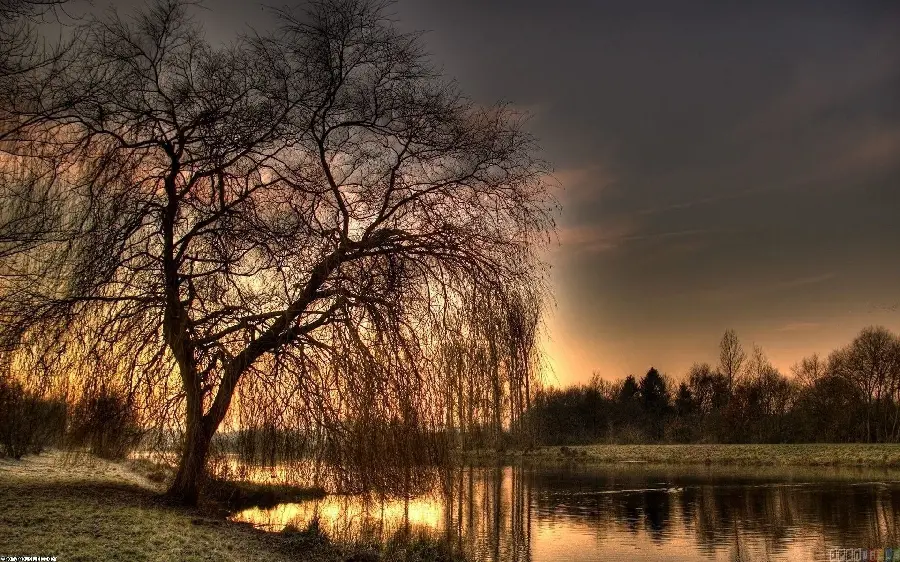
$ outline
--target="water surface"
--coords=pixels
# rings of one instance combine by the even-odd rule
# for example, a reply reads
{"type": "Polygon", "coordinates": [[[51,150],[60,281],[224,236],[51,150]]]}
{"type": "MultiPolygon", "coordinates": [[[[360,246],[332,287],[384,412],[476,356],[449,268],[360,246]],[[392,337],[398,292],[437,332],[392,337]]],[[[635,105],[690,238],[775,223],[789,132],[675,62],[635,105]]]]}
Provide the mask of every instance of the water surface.
{"type": "Polygon", "coordinates": [[[270,509],[252,508],[232,517],[276,532],[291,524],[302,529],[315,517],[330,536],[340,540],[385,540],[402,532],[427,532],[445,537],[476,560],[499,562],[541,562],[619,560],[828,560],[831,548],[886,548],[900,545],[900,471],[848,469],[743,469],[707,467],[660,467],[636,465],[606,467],[527,467],[465,468],[454,473],[437,490],[404,500],[335,496],[316,501],[280,505],[270,509]]]}

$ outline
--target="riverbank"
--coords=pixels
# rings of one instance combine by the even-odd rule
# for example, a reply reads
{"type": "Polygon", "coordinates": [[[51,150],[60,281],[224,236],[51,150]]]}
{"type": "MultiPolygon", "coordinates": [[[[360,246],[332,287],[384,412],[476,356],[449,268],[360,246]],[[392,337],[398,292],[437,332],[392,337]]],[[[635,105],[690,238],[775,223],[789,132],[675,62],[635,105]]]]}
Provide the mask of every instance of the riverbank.
{"type": "Polygon", "coordinates": [[[735,444],[677,444],[673,445],[592,445],[564,447],[542,447],[526,451],[511,451],[501,454],[491,451],[478,451],[465,454],[466,460],[472,462],[522,462],[539,464],[574,463],[618,464],[639,463],[666,465],[764,466],[900,468],[900,444],[735,444]]]}
{"type": "Polygon", "coordinates": [[[120,560],[149,561],[270,561],[333,562],[350,560],[376,562],[408,558],[408,548],[418,549],[416,560],[446,560],[439,546],[419,537],[409,546],[392,545],[380,550],[374,546],[336,545],[316,529],[296,529],[283,533],[267,533],[246,524],[227,521],[223,503],[208,501],[193,509],[168,506],[161,501],[162,484],[131,464],[110,462],[85,455],[73,456],[52,452],[19,460],[0,459],[0,556],[53,556],[66,561],[120,560]]]}

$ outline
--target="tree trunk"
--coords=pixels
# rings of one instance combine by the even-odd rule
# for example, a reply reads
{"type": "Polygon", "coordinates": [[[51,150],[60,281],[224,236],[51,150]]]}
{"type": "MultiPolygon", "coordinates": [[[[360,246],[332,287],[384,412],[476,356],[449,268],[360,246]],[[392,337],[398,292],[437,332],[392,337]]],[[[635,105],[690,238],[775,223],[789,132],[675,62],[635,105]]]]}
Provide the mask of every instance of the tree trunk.
{"type": "Polygon", "coordinates": [[[186,397],[186,435],[176,476],[166,495],[171,502],[183,505],[193,506],[197,504],[200,488],[206,473],[206,463],[211,441],[228,410],[242,371],[246,366],[247,361],[244,356],[241,362],[228,365],[214,400],[207,414],[203,414],[203,398],[197,383],[198,378],[192,373],[185,377],[186,397]]]}
{"type": "Polygon", "coordinates": [[[171,501],[180,505],[195,506],[198,500],[200,488],[206,469],[206,458],[208,453],[213,432],[207,431],[201,419],[197,418],[189,421],[186,435],[177,473],[174,480],[166,493],[166,497],[171,501]]]}
{"type": "MultiPolygon", "coordinates": [[[[206,460],[212,437],[218,424],[210,427],[202,412],[202,399],[197,389],[190,385],[186,398],[186,432],[178,470],[174,480],[166,493],[167,499],[173,503],[190,506],[196,505],[198,500],[200,488],[206,469],[206,460]]],[[[192,381],[197,379],[189,377],[188,380],[192,381]]]]}

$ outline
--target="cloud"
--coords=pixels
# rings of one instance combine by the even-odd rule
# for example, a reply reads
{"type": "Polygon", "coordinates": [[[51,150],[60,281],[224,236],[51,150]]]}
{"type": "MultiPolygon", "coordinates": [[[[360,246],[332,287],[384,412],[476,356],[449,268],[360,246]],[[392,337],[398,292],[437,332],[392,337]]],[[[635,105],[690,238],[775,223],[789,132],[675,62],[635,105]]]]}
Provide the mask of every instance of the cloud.
{"type": "Polygon", "coordinates": [[[805,60],[796,64],[793,77],[781,93],[763,108],[741,124],[737,131],[739,135],[778,134],[786,129],[791,129],[832,109],[847,104],[862,93],[879,87],[896,76],[900,63],[900,41],[893,31],[884,30],[880,33],[876,33],[858,49],[846,51],[839,56],[805,60]]]}
{"type": "Polygon", "coordinates": [[[637,215],[650,215],[668,211],[674,211],[683,210],[702,205],[723,201],[736,199],[752,195],[771,190],[771,187],[757,187],[731,192],[726,192],[710,196],[702,197],[671,204],[646,208],[637,211],[637,215]]]}
{"type": "Polygon", "coordinates": [[[564,205],[570,205],[594,202],[598,200],[600,195],[616,184],[616,178],[607,166],[593,165],[582,167],[567,168],[554,172],[552,176],[560,185],[562,189],[561,199],[564,205]]]}
{"type": "Polygon", "coordinates": [[[675,238],[680,238],[710,233],[714,231],[707,229],[683,229],[685,230],[668,231],[629,236],[623,238],[623,241],[656,240],[675,238]]]}
{"type": "Polygon", "coordinates": [[[836,155],[823,169],[823,175],[828,174],[833,177],[841,177],[852,176],[872,170],[879,170],[898,165],[900,161],[900,127],[891,129],[880,129],[869,131],[851,140],[841,153],[836,155]]]}
{"type": "Polygon", "coordinates": [[[690,229],[656,232],[641,232],[642,224],[638,221],[623,218],[595,224],[586,224],[570,226],[561,228],[559,232],[560,244],[564,250],[571,251],[593,253],[601,253],[615,251],[632,242],[645,241],[656,241],[687,238],[706,234],[713,231],[706,229],[690,229]]]}
{"type": "Polygon", "coordinates": [[[775,331],[782,332],[790,332],[809,331],[821,328],[822,324],[818,322],[798,321],[793,322],[789,322],[775,329],[775,331]]]}
{"type": "MultiPolygon", "coordinates": [[[[882,106],[895,96],[893,84],[900,78],[900,37],[886,26],[874,29],[867,38],[850,48],[832,52],[830,56],[808,54],[793,61],[792,74],[775,94],[737,124],[729,137],[732,144],[745,150],[745,167],[754,171],[745,177],[756,185],[739,196],[748,195],[757,191],[779,191],[800,188],[818,188],[822,186],[854,186],[898,167],[900,163],[900,127],[893,112],[884,112],[882,106]]],[[[709,198],[699,202],[711,202],[718,199],[709,198]]]]}
{"type": "Polygon", "coordinates": [[[825,137],[817,148],[816,165],[798,167],[779,185],[774,186],[778,190],[797,188],[817,188],[824,184],[840,186],[854,186],[868,178],[876,177],[900,168],[900,126],[888,127],[880,124],[864,123],[860,126],[843,128],[825,137]]]}
{"type": "Polygon", "coordinates": [[[786,166],[786,172],[769,180],[747,188],[735,190],[723,189],[712,195],[693,198],[674,203],[649,207],[636,211],[636,215],[645,216],[689,210],[696,207],[799,189],[819,187],[824,184],[853,186],[858,184],[860,179],[888,172],[900,167],[900,126],[889,127],[865,122],[862,126],[843,128],[839,134],[829,138],[815,147],[818,152],[816,166],[786,166]]]}
{"type": "Polygon", "coordinates": [[[771,286],[771,289],[778,290],[789,289],[822,283],[836,277],[835,272],[829,272],[818,275],[801,277],[776,283],[771,286]]]}
{"type": "Polygon", "coordinates": [[[828,272],[817,275],[805,276],[782,280],[773,280],[749,284],[725,286],[701,289],[693,292],[681,293],[681,297],[698,298],[717,301],[736,301],[743,300],[756,296],[795,290],[826,282],[836,277],[835,272],[828,272]]]}
{"type": "Polygon", "coordinates": [[[631,236],[639,230],[639,222],[624,220],[612,220],[601,223],[575,225],[562,227],[559,231],[559,241],[563,250],[593,253],[602,253],[616,250],[631,236]]]}

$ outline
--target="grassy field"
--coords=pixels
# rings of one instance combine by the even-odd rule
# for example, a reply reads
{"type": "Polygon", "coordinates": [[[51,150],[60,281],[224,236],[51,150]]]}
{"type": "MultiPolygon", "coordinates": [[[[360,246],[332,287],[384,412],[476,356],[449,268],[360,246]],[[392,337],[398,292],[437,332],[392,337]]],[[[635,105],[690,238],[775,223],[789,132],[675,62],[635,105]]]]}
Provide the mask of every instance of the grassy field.
{"type": "MultiPolygon", "coordinates": [[[[297,560],[276,539],[248,526],[230,523],[201,509],[191,510],[166,507],[158,499],[159,485],[130,470],[126,466],[88,457],[71,459],[56,453],[25,458],[21,461],[0,460],[0,543],[3,547],[2,555],[56,556],[62,561],[113,560],[219,560],[223,561],[254,560],[297,560]]],[[[307,548],[309,555],[301,560],[328,559],[307,548]]]]}
{"type": "Polygon", "coordinates": [[[266,533],[248,525],[227,521],[222,504],[210,502],[196,509],[175,508],[160,502],[161,484],[131,469],[136,465],[117,464],[86,456],[72,458],[57,452],[18,460],[0,459],[0,556],[55,556],[62,562],[105,560],[158,561],[368,561],[408,559],[446,561],[441,545],[421,536],[405,545],[389,545],[381,551],[370,546],[334,545],[323,534],[294,529],[284,533],[266,533]]]}
{"type": "Polygon", "coordinates": [[[631,463],[645,463],[675,465],[759,466],[785,466],[808,467],[826,466],[847,467],[900,468],[900,444],[840,444],[758,445],[685,444],[681,445],[595,445],[564,447],[544,447],[525,452],[509,453],[507,457],[528,462],[574,462],[620,464],[631,463]]]}

